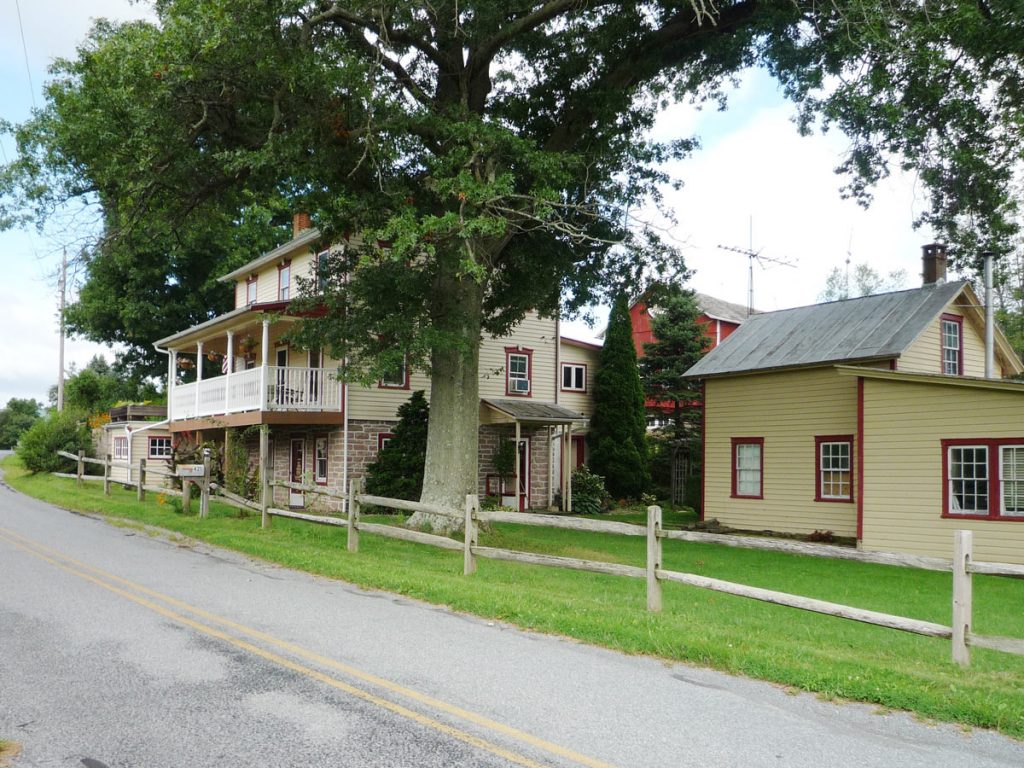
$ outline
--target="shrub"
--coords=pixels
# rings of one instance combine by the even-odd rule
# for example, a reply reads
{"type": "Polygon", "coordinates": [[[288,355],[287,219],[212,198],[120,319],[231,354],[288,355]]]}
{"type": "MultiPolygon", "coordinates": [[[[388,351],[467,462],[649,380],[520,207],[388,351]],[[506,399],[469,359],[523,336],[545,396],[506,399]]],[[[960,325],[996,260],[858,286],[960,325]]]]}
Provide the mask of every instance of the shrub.
{"type": "Polygon", "coordinates": [[[583,465],[576,469],[571,475],[573,512],[577,514],[597,514],[605,511],[610,508],[612,500],[605,487],[604,478],[590,471],[587,466],[583,465]]]}
{"type": "Polygon", "coordinates": [[[414,391],[408,401],[398,408],[399,421],[393,429],[393,437],[378,455],[377,460],[367,467],[366,486],[368,493],[390,498],[417,500],[422,492],[429,412],[429,407],[423,391],[414,391]]]}
{"type": "Polygon", "coordinates": [[[75,467],[75,462],[57,455],[57,451],[76,453],[81,450],[90,456],[92,452],[92,445],[90,433],[86,424],[80,423],[77,417],[67,412],[61,413],[54,413],[36,422],[23,434],[18,444],[17,453],[27,469],[32,473],[70,471],[75,467]]]}

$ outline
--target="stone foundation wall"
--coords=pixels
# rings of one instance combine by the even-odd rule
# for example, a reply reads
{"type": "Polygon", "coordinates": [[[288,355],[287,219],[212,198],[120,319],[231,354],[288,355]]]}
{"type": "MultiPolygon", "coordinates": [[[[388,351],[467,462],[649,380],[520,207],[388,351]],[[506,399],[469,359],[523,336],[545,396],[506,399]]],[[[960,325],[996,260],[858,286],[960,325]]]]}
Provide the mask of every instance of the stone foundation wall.
{"type": "MultiPolygon", "coordinates": [[[[550,446],[547,427],[531,429],[521,429],[521,437],[530,441],[530,480],[528,508],[535,509],[546,509],[548,505],[548,488],[550,472],[550,446]]],[[[487,495],[486,481],[488,474],[492,476],[492,490],[496,490],[499,483],[493,461],[503,438],[513,439],[515,434],[513,425],[482,425],[479,431],[478,463],[479,467],[478,492],[481,498],[487,495]]],[[[506,478],[506,486],[511,487],[514,482],[513,478],[506,478]]]]}

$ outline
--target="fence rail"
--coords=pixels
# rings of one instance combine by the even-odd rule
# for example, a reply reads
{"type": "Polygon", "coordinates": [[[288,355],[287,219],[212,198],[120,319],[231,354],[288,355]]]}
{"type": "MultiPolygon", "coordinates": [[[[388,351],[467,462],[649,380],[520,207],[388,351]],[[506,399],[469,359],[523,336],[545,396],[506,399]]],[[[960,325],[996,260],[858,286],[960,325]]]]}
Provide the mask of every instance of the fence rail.
{"type": "MultiPolygon", "coordinates": [[[[647,609],[654,612],[662,609],[662,583],[667,581],[926,636],[951,639],[953,661],[963,666],[969,665],[971,646],[1024,656],[1024,639],[979,635],[972,632],[972,574],[1024,578],[1024,565],[972,561],[973,537],[971,531],[955,531],[952,560],[895,553],[870,553],[830,546],[685,531],[664,531],[660,507],[649,506],[647,525],[497,510],[481,512],[476,495],[467,496],[463,512],[426,504],[363,493],[361,479],[352,480],[347,494],[322,486],[265,480],[259,507],[209,482],[209,459],[201,486],[204,496],[202,517],[205,511],[211,486],[235,504],[262,511],[262,527],[269,527],[273,516],[347,528],[347,550],[358,551],[360,531],[464,553],[464,575],[476,572],[476,557],[644,579],[647,583],[647,609]],[[948,572],[953,578],[952,621],[950,626],[845,605],[663,568],[663,543],[666,539],[728,546],[948,572]],[[633,536],[647,537],[646,567],[479,546],[479,521],[501,522],[633,536]],[[444,536],[360,520],[361,507],[368,504],[459,519],[463,521],[463,542],[444,536]],[[273,486],[345,500],[343,516],[318,515],[271,507],[270,490],[273,486]]],[[[82,483],[85,456],[59,452],[63,456],[78,461],[78,483],[82,483]]],[[[146,471],[145,460],[138,461],[140,498],[144,497],[146,471]]],[[[105,461],[91,460],[104,465],[104,489],[109,494],[109,469],[115,464],[108,456],[105,461]]],[[[185,505],[189,499],[189,480],[183,477],[185,505]]]]}

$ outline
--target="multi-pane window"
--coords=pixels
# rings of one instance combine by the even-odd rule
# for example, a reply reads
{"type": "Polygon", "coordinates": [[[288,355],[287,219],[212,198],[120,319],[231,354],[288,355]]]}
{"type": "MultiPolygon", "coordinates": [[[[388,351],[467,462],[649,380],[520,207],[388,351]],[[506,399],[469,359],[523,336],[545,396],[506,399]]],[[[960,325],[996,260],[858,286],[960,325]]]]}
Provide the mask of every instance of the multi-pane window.
{"type": "Polygon", "coordinates": [[[326,484],[328,479],[328,438],[325,436],[315,438],[315,458],[314,464],[315,478],[315,482],[319,484],[326,484]]]}
{"type": "Polygon", "coordinates": [[[580,364],[564,363],[562,366],[562,389],[572,391],[586,391],[586,366],[580,364]]]}
{"type": "Polygon", "coordinates": [[[529,394],[530,390],[530,359],[528,355],[515,353],[509,353],[507,357],[508,383],[508,390],[510,394],[529,394]]]}
{"type": "Polygon", "coordinates": [[[284,262],[279,267],[279,287],[278,298],[282,301],[290,299],[290,262],[284,262]]]}
{"type": "Polygon", "coordinates": [[[948,475],[949,511],[953,513],[987,515],[989,511],[989,489],[988,450],[987,446],[951,446],[948,450],[948,475]]]}
{"type": "Polygon", "coordinates": [[[824,500],[850,500],[852,496],[852,440],[832,440],[824,439],[818,441],[818,498],[824,500]]]}
{"type": "Polygon", "coordinates": [[[124,436],[115,436],[113,439],[113,451],[112,455],[114,459],[128,459],[128,437],[124,436]]]}
{"type": "Polygon", "coordinates": [[[257,277],[253,276],[246,281],[246,304],[253,304],[257,302],[257,277]]]}
{"type": "Polygon", "coordinates": [[[149,448],[148,457],[151,459],[168,459],[172,457],[173,452],[171,436],[155,436],[149,438],[149,448]]]}
{"type": "Polygon", "coordinates": [[[733,438],[733,495],[739,497],[748,497],[759,498],[763,497],[763,440],[759,438],[733,438]]]}
{"type": "Polygon", "coordinates": [[[963,372],[962,361],[962,318],[954,316],[944,316],[941,321],[942,357],[942,374],[959,375],[963,372]]]}
{"type": "Polygon", "coordinates": [[[1015,517],[1024,516],[1024,445],[1012,445],[1000,447],[1000,479],[1001,511],[1003,515],[1015,517]]]}
{"type": "Polygon", "coordinates": [[[409,384],[408,375],[408,360],[404,356],[401,361],[383,374],[380,383],[380,387],[395,388],[407,388],[409,384]]]}

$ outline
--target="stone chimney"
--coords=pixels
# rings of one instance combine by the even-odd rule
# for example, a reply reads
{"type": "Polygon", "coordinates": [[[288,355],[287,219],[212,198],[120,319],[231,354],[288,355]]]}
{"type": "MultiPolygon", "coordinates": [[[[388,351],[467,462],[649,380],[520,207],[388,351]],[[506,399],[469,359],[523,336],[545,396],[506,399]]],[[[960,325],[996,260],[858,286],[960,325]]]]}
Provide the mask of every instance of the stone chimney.
{"type": "Polygon", "coordinates": [[[947,250],[945,244],[933,243],[922,247],[923,275],[923,285],[932,285],[946,282],[947,256],[947,250]]]}
{"type": "Polygon", "coordinates": [[[293,215],[293,239],[296,238],[305,231],[312,228],[311,218],[309,212],[298,212],[293,215]]]}

